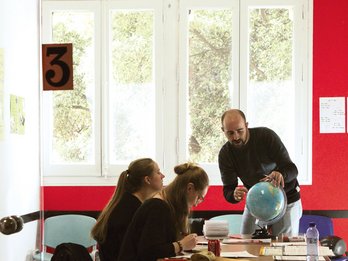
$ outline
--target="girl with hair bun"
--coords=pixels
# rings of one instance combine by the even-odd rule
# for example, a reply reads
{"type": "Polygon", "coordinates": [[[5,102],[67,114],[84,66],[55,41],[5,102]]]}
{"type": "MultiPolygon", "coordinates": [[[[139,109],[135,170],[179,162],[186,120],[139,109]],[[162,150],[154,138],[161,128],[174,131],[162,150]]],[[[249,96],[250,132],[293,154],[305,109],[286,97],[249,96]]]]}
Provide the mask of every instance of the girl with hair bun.
{"type": "Polygon", "coordinates": [[[164,176],[161,172],[157,163],[149,158],[142,158],[133,161],[129,164],[128,169],[122,172],[118,180],[117,186],[112,197],[99,216],[97,222],[91,232],[92,237],[98,242],[100,258],[101,261],[107,261],[116,260],[119,252],[120,247],[129,224],[135,212],[141,205],[144,201],[154,196],[154,194],[162,189],[164,176]]]}
{"type": "Polygon", "coordinates": [[[171,257],[175,256],[185,250],[192,250],[197,244],[196,234],[190,234],[189,224],[188,220],[191,208],[197,205],[203,201],[208,189],[209,181],[207,173],[200,167],[192,163],[185,163],[176,166],[174,170],[177,175],[173,181],[160,192],[159,192],[152,198],[146,201],[138,210],[129,226],[120,250],[118,261],[155,261],[160,258],[171,257]]]}

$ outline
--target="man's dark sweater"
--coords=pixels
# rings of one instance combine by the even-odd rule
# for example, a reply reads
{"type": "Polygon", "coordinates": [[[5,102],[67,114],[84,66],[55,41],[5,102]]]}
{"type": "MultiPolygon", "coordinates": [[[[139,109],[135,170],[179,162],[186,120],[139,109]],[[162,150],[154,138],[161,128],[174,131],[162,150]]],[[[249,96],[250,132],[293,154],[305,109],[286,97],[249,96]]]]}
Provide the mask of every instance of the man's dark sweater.
{"type": "Polygon", "coordinates": [[[285,190],[288,204],[292,203],[300,199],[299,184],[297,179],[298,171],[296,166],[291,160],[285,147],[276,133],[270,129],[263,127],[257,128],[249,128],[250,137],[247,143],[242,148],[235,148],[230,142],[226,142],[219,152],[219,165],[223,186],[224,196],[227,201],[233,203],[239,203],[235,199],[233,194],[235,189],[238,184],[238,176],[246,188],[249,189],[267,175],[274,171],[279,171],[283,176],[285,184],[284,190],[285,190]]]}

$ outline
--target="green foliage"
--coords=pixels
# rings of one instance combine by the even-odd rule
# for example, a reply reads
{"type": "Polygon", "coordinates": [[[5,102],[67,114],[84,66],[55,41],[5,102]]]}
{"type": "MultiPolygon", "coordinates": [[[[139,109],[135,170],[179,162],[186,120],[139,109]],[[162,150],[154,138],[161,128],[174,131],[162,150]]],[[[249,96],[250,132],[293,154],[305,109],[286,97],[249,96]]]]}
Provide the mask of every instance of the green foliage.
{"type": "Polygon", "coordinates": [[[229,107],[230,97],[228,84],[231,80],[231,35],[232,13],[226,10],[212,11],[198,10],[190,14],[195,16],[190,24],[190,49],[189,100],[189,106],[191,129],[192,133],[189,142],[189,149],[191,160],[199,162],[216,162],[219,149],[224,142],[224,138],[220,129],[220,119],[222,112],[229,107]]]}
{"type": "Polygon", "coordinates": [[[91,138],[93,130],[91,113],[92,109],[90,104],[86,96],[86,88],[85,75],[80,66],[82,57],[84,56],[87,48],[91,43],[92,39],[79,32],[72,30],[62,23],[58,23],[54,28],[54,38],[56,42],[67,43],[73,43],[73,52],[74,90],[70,91],[53,91],[53,98],[54,118],[53,127],[54,131],[53,144],[55,151],[59,154],[59,158],[68,162],[75,161],[82,161],[87,160],[91,149],[91,138]]]}
{"type": "Polygon", "coordinates": [[[292,75],[292,34],[293,24],[289,16],[289,10],[285,9],[255,9],[250,12],[249,28],[250,32],[249,38],[250,36],[250,63],[249,67],[250,73],[249,79],[259,81],[290,80],[292,75]]]}
{"type": "Polygon", "coordinates": [[[153,31],[153,14],[146,11],[133,12],[116,12],[112,17],[112,49],[113,77],[117,83],[125,84],[130,83],[144,83],[152,81],[153,31]]]}
{"type": "MultiPolygon", "coordinates": [[[[230,102],[233,97],[229,87],[231,80],[231,66],[233,57],[231,56],[232,30],[232,12],[228,10],[199,10],[191,13],[192,19],[190,26],[190,41],[189,102],[191,133],[189,140],[189,150],[191,159],[200,162],[216,162],[219,149],[225,140],[220,128],[220,118],[223,112],[230,107],[230,102]]],[[[250,80],[257,81],[282,81],[291,79],[292,70],[292,29],[293,25],[287,9],[255,9],[250,12],[249,29],[250,45],[249,49],[250,61],[250,80]]]]}

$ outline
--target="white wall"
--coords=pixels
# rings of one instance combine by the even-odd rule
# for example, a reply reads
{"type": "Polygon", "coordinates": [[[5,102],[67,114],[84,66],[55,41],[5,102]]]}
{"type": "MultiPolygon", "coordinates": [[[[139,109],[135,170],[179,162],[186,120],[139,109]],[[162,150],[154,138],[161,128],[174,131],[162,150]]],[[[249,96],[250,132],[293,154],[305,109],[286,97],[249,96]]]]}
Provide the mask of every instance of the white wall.
{"type": "MultiPolygon", "coordinates": [[[[39,135],[39,49],[40,44],[39,37],[39,0],[0,0],[0,46],[4,51],[4,85],[3,98],[0,91],[0,106],[3,106],[4,136],[0,141],[0,218],[11,215],[22,215],[40,210],[39,135]],[[14,134],[10,132],[10,94],[25,98],[25,135],[14,134]]],[[[11,235],[4,235],[0,233],[0,260],[19,261],[26,260],[27,255],[36,247],[38,221],[26,223],[22,231],[11,235]]]]}

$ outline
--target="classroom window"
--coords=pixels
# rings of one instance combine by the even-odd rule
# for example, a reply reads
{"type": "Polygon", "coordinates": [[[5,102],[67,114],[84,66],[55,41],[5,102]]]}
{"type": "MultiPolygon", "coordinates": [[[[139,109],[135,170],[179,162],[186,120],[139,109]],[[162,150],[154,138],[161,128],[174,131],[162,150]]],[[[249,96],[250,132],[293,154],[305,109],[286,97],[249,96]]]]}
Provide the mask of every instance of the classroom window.
{"type": "Polygon", "coordinates": [[[159,163],[169,182],[173,177],[173,165],[189,160],[200,163],[211,177],[211,184],[221,184],[217,163],[217,155],[225,140],[221,129],[220,118],[223,111],[231,107],[240,108],[245,112],[250,126],[266,126],[275,130],[286,145],[293,160],[300,170],[299,181],[303,184],[311,183],[311,113],[311,25],[311,3],[306,0],[290,1],[233,0],[175,1],[169,4],[160,0],[100,1],[47,1],[43,2],[43,43],[58,42],[72,42],[74,50],[74,91],[43,92],[43,161],[45,182],[60,183],[59,177],[72,178],[68,183],[81,182],[73,177],[90,178],[91,183],[98,184],[118,175],[125,169],[130,161],[140,157],[151,157],[159,163]]]}

